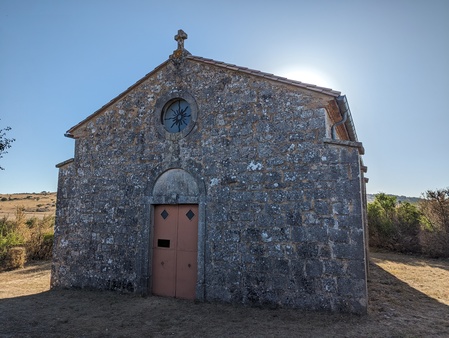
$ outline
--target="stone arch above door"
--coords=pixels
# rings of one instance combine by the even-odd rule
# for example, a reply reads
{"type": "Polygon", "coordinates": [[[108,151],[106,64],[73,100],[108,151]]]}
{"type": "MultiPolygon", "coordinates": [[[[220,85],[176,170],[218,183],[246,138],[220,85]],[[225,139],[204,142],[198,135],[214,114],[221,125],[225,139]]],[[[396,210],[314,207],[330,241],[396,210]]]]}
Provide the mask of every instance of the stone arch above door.
{"type": "Polygon", "coordinates": [[[178,204],[193,203],[198,204],[200,199],[200,190],[194,177],[186,171],[182,169],[169,169],[159,176],[155,183],[153,190],[152,199],[154,204],[178,204]]]}
{"type": "MultiPolygon", "coordinates": [[[[205,300],[205,230],[206,226],[205,215],[205,186],[203,180],[180,168],[170,168],[162,173],[156,180],[153,186],[149,200],[151,206],[150,225],[148,232],[150,233],[149,242],[145,248],[149,248],[153,240],[153,233],[154,209],[155,205],[168,204],[198,204],[198,233],[197,270],[196,300],[205,300]]],[[[152,269],[152,252],[144,251],[148,260],[146,273],[151,273],[152,269]]]]}

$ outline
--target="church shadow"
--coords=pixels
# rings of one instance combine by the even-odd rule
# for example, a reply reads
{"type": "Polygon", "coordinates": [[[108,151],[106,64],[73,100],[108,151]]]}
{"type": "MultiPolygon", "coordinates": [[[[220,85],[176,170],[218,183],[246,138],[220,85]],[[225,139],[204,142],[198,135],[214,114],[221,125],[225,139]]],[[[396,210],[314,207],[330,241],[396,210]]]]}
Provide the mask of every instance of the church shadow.
{"type": "Polygon", "coordinates": [[[428,258],[424,259],[420,259],[420,257],[416,257],[416,261],[410,261],[404,262],[402,263],[411,266],[420,266],[422,267],[429,266],[433,268],[437,268],[449,271],[449,259],[432,259],[428,258]]]}
{"type": "Polygon", "coordinates": [[[228,337],[267,336],[356,337],[449,336],[449,306],[442,303],[411,287],[374,263],[370,261],[369,292],[369,307],[367,316],[300,311],[289,309],[266,309],[210,303],[198,303],[169,298],[153,297],[144,298],[107,291],[94,291],[58,289],[31,295],[5,299],[0,299],[1,327],[1,336],[45,336],[49,337],[64,336],[161,336],[166,335],[208,337],[213,336],[228,337]]]}
{"type": "Polygon", "coordinates": [[[422,255],[414,254],[407,255],[403,254],[399,254],[390,252],[375,251],[371,253],[371,257],[374,258],[374,261],[380,260],[383,261],[390,261],[414,267],[424,267],[428,266],[433,268],[437,268],[449,271],[449,258],[430,258],[422,255]]]}
{"type": "MultiPolygon", "coordinates": [[[[398,332],[408,332],[407,334],[413,336],[449,336],[449,306],[439,301],[412,287],[408,284],[380,267],[371,260],[368,283],[369,299],[369,316],[373,319],[377,319],[380,323],[400,329],[398,332]]],[[[405,264],[416,266],[422,266],[420,262],[414,264],[409,261],[405,264]]],[[[434,267],[440,267],[438,263],[434,267]]]]}

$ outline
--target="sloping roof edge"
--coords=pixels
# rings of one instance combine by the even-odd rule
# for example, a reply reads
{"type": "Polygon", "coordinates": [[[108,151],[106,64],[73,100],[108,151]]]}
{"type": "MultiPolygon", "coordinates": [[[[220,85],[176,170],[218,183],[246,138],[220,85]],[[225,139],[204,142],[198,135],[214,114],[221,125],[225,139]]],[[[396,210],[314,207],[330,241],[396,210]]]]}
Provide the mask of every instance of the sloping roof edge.
{"type": "MultiPolygon", "coordinates": [[[[213,65],[222,68],[248,74],[265,79],[285,84],[331,96],[337,99],[341,93],[332,89],[318,86],[282,77],[256,70],[206,58],[190,55],[186,55],[185,58],[191,60],[202,63],[213,65]]],[[[136,87],[138,86],[155,73],[166,65],[171,60],[168,59],[143,77],[124,91],[90,115],[68,130],[64,135],[70,138],[74,138],[73,133],[76,129],[96,116],[106,108],[119,100],[136,87]]]]}
{"type": "Polygon", "coordinates": [[[67,160],[57,164],[56,165],[55,167],[58,168],[60,168],[64,166],[73,162],[74,162],[74,158],[71,158],[67,160]]]}
{"type": "Polygon", "coordinates": [[[347,114],[347,118],[345,123],[344,124],[348,133],[348,135],[351,141],[358,142],[358,140],[353,120],[350,108],[345,94],[336,98],[337,103],[339,108],[342,115],[346,112],[347,114]]]}
{"type": "Polygon", "coordinates": [[[73,138],[72,132],[82,125],[87,122],[93,118],[101,112],[107,107],[113,104],[119,100],[136,87],[138,86],[155,73],[160,69],[164,67],[170,60],[167,60],[158,66],[124,91],[104,105],[98,109],[93,113],[68,130],[64,135],[65,137],[73,138]]]}
{"type": "Polygon", "coordinates": [[[223,62],[196,56],[189,55],[185,58],[197,61],[203,63],[209,64],[223,68],[249,74],[266,79],[275,81],[281,83],[292,85],[301,88],[325,94],[335,97],[339,97],[341,93],[332,89],[318,86],[311,84],[306,83],[299,81],[293,80],[283,77],[277,76],[273,74],[260,71],[227,63],[223,62]]]}

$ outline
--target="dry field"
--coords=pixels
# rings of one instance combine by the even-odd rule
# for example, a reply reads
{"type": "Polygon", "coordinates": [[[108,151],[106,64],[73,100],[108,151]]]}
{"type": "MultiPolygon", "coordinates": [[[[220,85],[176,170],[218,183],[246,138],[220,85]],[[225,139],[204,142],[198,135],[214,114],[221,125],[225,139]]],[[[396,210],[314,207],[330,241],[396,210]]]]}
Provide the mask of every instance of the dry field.
{"type": "Polygon", "coordinates": [[[23,207],[26,217],[29,218],[33,217],[42,218],[46,216],[55,214],[56,206],[56,192],[51,193],[29,193],[7,194],[0,194],[0,218],[6,217],[9,219],[14,219],[17,207],[23,207]]]}
{"type": "Polygon", "coordinates": [[[365,316],[305,312],[285,309],[265,309],[221,304],[199,303],[168,298],[152,297],[145,298],[108,292],[77,290],[49,290],[49,262],[31,264],[23,270],[0,273],[0,337],[162,337],[166,336],[187,337],[449,337],[449,260],[435,260],[389,253],[372,253],[369,286],[370,297],[369,314],[365,316]]]}

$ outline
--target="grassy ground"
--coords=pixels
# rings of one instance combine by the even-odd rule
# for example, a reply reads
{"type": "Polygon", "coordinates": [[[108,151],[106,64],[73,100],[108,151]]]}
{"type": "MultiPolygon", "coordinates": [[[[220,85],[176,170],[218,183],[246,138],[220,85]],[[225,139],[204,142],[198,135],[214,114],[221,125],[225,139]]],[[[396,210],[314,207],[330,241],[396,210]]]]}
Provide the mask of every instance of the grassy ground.
{"type": "Polygon", "coordinates": [[[0,337],[161,337],[165,336],[196,337],[413,337],[449,337],[449,260],[434,260],[389,253],[372,253],[369,283],[370,302],[368,316],[362,316],[306,312],[283,309],[273,310],[221,304],[199,303],[168,298],[152,297],[145,298],[108,292],[77,290],[49,290],[49,263],[32,264],[22,270],[0,273],[0,337]]]}
{"type": "Polygon", "coordinates": [[[33,217],[42,218],[46,216],[55,214],[56,206],[56,193],[31,193],[9,194],[0,194],[0,218],[6,217],[9,219],[14,218],[17,207],[23,207],[26,217],[29,218],[33,217]]]}

